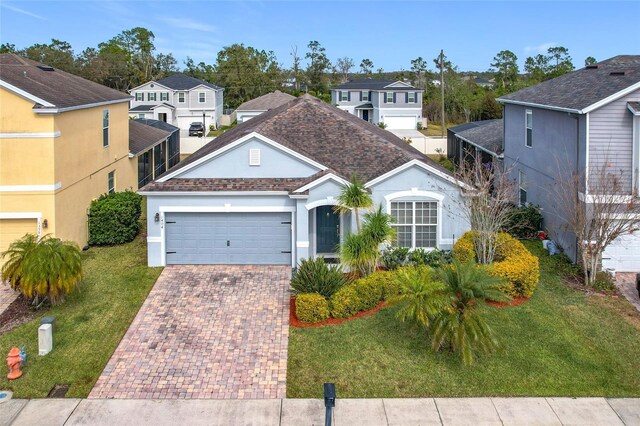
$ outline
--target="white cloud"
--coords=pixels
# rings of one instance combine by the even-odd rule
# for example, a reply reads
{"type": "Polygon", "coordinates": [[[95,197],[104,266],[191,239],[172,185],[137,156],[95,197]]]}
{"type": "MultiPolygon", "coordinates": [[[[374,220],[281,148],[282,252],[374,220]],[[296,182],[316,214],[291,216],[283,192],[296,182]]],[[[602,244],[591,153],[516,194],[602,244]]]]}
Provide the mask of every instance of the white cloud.
{"type": "Polygon", "coordinates": [[[191,30],[204,32],[208,32],[213,33],[217,31],[216,27],[214,26],[186,18],[181,18],[161,17],[160,20],[175,28],[191,30]]]}
{"type": "Polygon", "coordinates": [[[549,42],[534,46],[528,46],[524,48],[524,53],[529,54],[546,53],[549,48],[553,47],[558,46],[558,42],[549,42]]]}
{"type": "Polygon", "coordinates": [[[41,20],[46,20],[48,19],[42,16],[28,11],[5,3],[2,3],[2,7],[15,12],[41,20]]]}

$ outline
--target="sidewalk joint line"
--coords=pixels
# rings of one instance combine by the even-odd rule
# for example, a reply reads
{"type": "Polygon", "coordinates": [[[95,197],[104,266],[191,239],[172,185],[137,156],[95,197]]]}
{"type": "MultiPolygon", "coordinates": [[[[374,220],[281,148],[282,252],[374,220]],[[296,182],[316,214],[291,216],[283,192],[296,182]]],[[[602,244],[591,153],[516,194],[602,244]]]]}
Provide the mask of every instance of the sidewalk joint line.
{"type": "Polygon", "coordinates": [[[433,401],[437,411],[440,421],[441,425],[444,425],[444,422],[443,422],[437,402],[436,398],[432,398],[433,401]]]}
{"type": "Polygon", "coordinates": [[[556,412],[553,407],[549,402],[547,397],[544,398],[545,401],[549,406],[556,417],[560,423],[560,424],[564,426],[564,424],[562,420],[556,412]]]}
{"type": "Polygon", "coordinates": [[[504,422],[501,417],[499,412],[496,407],[492,397],[489,397],[489,399],[496,413],[497,414],[501,424],[504,426],[504,422]]]}

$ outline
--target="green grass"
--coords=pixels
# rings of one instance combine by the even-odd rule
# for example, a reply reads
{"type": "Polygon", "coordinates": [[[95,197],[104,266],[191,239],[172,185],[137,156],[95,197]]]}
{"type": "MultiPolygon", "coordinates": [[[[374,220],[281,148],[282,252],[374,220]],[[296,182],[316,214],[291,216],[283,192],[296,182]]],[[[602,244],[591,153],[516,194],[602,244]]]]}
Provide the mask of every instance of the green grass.
{"type": "Polygon", "coordinates": [[[213,131],[209,131],[209,132],[206,137],[215,137],[219,136],[228,130],[233,128],[237,126],[237,121],[235,121],[229,126],[221,126],[217,129],[213,131]]]}
{"type": "Polygon", "coordinates": [[[0,353],[4,357],[12,347],[26,344],[28,361],[23,369],[24,375],[19,380],[7,381],[4,371],[0,377],[0,389],[11,389],[17,398],[32,398],[45,397],[55,384],[71,385],[67,397],[86,397],[138,311],[160,273],[162,268],[147,268],[146,263],[146,241],[139,236],[134,242],[120,246],[100,248],[93,247],[83,254],[85,278],[81,286],[61,304],[43,312],[33,320],[0,337],[0,353]],[[55,317],[54,350],[45,357],[38,357],[37,331],[40,319],[44,315],[55,317]]]}
{"type": "MultiPolygon", "coordinates": [[[[427,128],[428,129],[418,130],[426,136],[437,137],[442,137],[442,127],[440,122],[436,123],[432,122],[429,122],[427,128]]],[[[444,135],[445,138],[447,135],[446,129],[456,125],[456,123],[446,123],[444,135]]]]}
{"type": "Polygon", "coordinates": [[[339,397],[504,396],[640,396],[640,315],[624,298],[586,294],[565,286],[560,277],[566,266],[545,254],[535,243],[527,243],[529,249],[541,258],[541,283],[531,300],[521,306],[501,308],[485,307],[488,320],[501,336],[506,349],[503,353],[482,356],[472,367],[464,367],[457,356],[450,353],[434,353],[429,349],[427,332],[412,325],[395,320],[395,307],[384,309],[373,315],[336,326],[303,329],[291,327],[289,345],[287,397],[300,398],[321,398],[323,382],[335,382],[339,397]]]}

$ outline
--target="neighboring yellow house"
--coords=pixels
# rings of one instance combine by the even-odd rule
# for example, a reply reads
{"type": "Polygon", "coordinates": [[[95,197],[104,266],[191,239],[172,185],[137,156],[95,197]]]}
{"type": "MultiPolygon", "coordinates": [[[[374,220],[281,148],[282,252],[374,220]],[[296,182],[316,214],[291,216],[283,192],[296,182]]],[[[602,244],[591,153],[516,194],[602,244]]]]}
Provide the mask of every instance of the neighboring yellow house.
{"type": "Polygon", "coordinates": [[[93,199],[106,192],[138,188],[138,160],[129,149],[129,95],[81,78],[12,54],[2,54],[0,58],[0,251],[6,250],[10,243],[28,232],[40,235],[51,234],[61,239],[74,241],[82,248],[88,241],[87,209],[93,199]]]}

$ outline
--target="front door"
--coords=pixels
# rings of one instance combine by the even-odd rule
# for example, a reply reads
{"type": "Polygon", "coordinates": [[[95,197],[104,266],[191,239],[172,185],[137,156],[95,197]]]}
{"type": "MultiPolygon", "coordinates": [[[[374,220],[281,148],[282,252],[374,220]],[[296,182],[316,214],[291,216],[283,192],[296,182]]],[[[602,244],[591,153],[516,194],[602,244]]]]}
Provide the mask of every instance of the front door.
{"type": "Polygon", "coordinates": [[[316,254],[332,254],[337,252],[337,247],[340,242],[340,216],[333,211],[333,206],[321,206],[316,209],[316,254]]]}
{"type": "Polygon", "coordinates": [[[159,113],[158,115],[159,121],[167,122],[167,113],[159,113]]]}
{"type": "Polygon", "coordinates": [[[368,121],[369,121],[369,111],[367,110],[363,110],[362,112],[362,116],[363,120],[368,121]]]}

